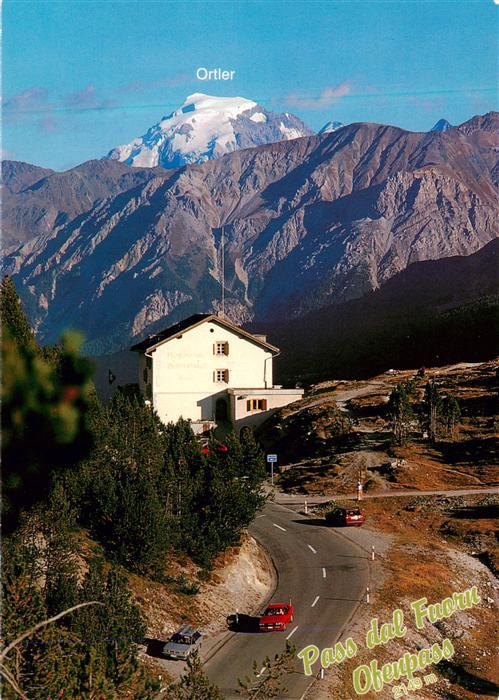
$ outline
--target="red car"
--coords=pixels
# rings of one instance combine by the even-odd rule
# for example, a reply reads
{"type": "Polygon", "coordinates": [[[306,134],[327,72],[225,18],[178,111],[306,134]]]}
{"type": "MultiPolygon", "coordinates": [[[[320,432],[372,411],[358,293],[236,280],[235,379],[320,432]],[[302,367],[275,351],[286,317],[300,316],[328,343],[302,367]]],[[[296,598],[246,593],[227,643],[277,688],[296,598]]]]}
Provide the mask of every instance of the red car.
{"type": "Polygon", "coordinates": [[[328,523],[332,525],[343,526],[355,525],[360,526],[365,522],[365,517],[359,508],[336,508],[326,514],[325,518],[328,523]]]}
{"type": "MultiPolygon", "coordinates": [[[[217,443],[215,447],[215,450],[220,453],[226,453],[228,452],[228,448],[225,444],[221,443],[217,443]]],[[[210,444],[206,443],[202,445],[201,449],[201,453],[204,454],[209,454],[209,445],[210,444]]]]}
{"type": "Polygon", "coordinates": [[[293,621],[294,608],[290,601],[289,603],[273,603],[269,605],[261,617],[259,623],[259,627],[260,631],[281,631],[286,630],[288,624],[293,621]]]}

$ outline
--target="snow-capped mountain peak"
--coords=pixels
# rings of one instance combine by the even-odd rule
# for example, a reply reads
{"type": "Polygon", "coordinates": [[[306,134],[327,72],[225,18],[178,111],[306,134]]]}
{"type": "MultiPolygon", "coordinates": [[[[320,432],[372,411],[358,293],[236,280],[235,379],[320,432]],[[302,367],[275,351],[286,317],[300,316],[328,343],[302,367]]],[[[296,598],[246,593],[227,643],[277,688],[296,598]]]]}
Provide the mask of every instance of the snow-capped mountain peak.
{"type": "Polygon", "coordinates": [[[448,121],[444,119],[439,119],[441,120],[437,121],[430,131],[433,132],[443,132],[448,131],[448,130],[453,128],[453,125],[448,122],[448,121]]]}
{"type": "Polygon", "coordinates": [[[195,93],[187,97],[178,109],[163,118],[143,135],[124,145],[115,147],[108,153],[107,158],[121,161],[133,166],[152,167],[159,165],[168,168],[215,159],[235,150],[277,141],[293,139],[314,133],[301,120],[290,114],[280,114],[268,111],[253,101],[240,97],[222,97],[195,93]]]}
{"type": "Polygon", "coordinates": [[[330,133],[335,131],[344,126],[345,125],[341,122],[337,121],[328,121],[320,130],[318,133],[321,134],[330,133]]]}
{"type": "Polygon", "coordinates": [[[201,93],[194,93],[186,98],[180,108],[164,119],[167,120],[173,117],[180,117],[183,115],[188,115],[192,112],[196,112],[198,116],[203,115],[206,117],[213,115],[227,115],[228,117],[235,118],[242,112],[252,109],[258,104],[253,101],[239,97],[225,97],[211,96],[201,93]]]}

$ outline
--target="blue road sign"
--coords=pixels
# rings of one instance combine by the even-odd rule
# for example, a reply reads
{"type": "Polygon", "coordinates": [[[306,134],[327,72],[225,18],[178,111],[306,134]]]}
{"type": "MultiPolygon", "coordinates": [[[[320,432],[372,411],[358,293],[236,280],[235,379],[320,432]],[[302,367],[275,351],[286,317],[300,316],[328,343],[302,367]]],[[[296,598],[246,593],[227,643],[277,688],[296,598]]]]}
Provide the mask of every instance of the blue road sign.
{"type": "Polygon", "coordinates": [[[273,463],[277,462],[277,454],[268,454],[267,457],[267,462],[269,463],[273,463]]]}

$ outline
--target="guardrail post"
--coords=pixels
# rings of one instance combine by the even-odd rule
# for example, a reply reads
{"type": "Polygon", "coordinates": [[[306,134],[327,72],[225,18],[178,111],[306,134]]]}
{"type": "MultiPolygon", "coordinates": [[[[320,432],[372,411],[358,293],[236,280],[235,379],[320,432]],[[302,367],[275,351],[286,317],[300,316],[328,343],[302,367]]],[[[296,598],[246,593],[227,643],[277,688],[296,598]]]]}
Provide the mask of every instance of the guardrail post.
{"type": "Polygon", "coordinates": [[[375,550],[374,545],[372,545],[371,550],[371,560],[375,561],[374,560],[375,558],[375,550]]]}
{"type": "Polygon", "coordinates": [[[307,502],[305,499],[304,504],[304,512],[306,516],[308,513],[307,502]]]}
{"type": "Polygon", "coordinates": [[[366,603],[370,604],[370,590],[369,586],[367,586],[366,591],[366,603]]]}

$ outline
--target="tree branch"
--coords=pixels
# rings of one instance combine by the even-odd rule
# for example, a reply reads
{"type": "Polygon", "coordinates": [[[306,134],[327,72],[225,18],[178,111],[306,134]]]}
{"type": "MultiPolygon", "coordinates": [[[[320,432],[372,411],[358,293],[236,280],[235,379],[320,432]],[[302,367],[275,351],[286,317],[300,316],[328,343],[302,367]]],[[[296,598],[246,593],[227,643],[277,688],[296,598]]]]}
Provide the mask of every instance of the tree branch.
{"type": "Polygon", "coordinates": [[[52,617],[37,624],[29,629],[16,639],[4,649],[0,652],[0,663],[2,663],[9,652],[22,641],[33,634],[37,630],[49,624],[74,611],[80,608],[91,605],[105,605],[101,602],[97,601],[90,601],[88,602],[80,603],[52,617]]]}

